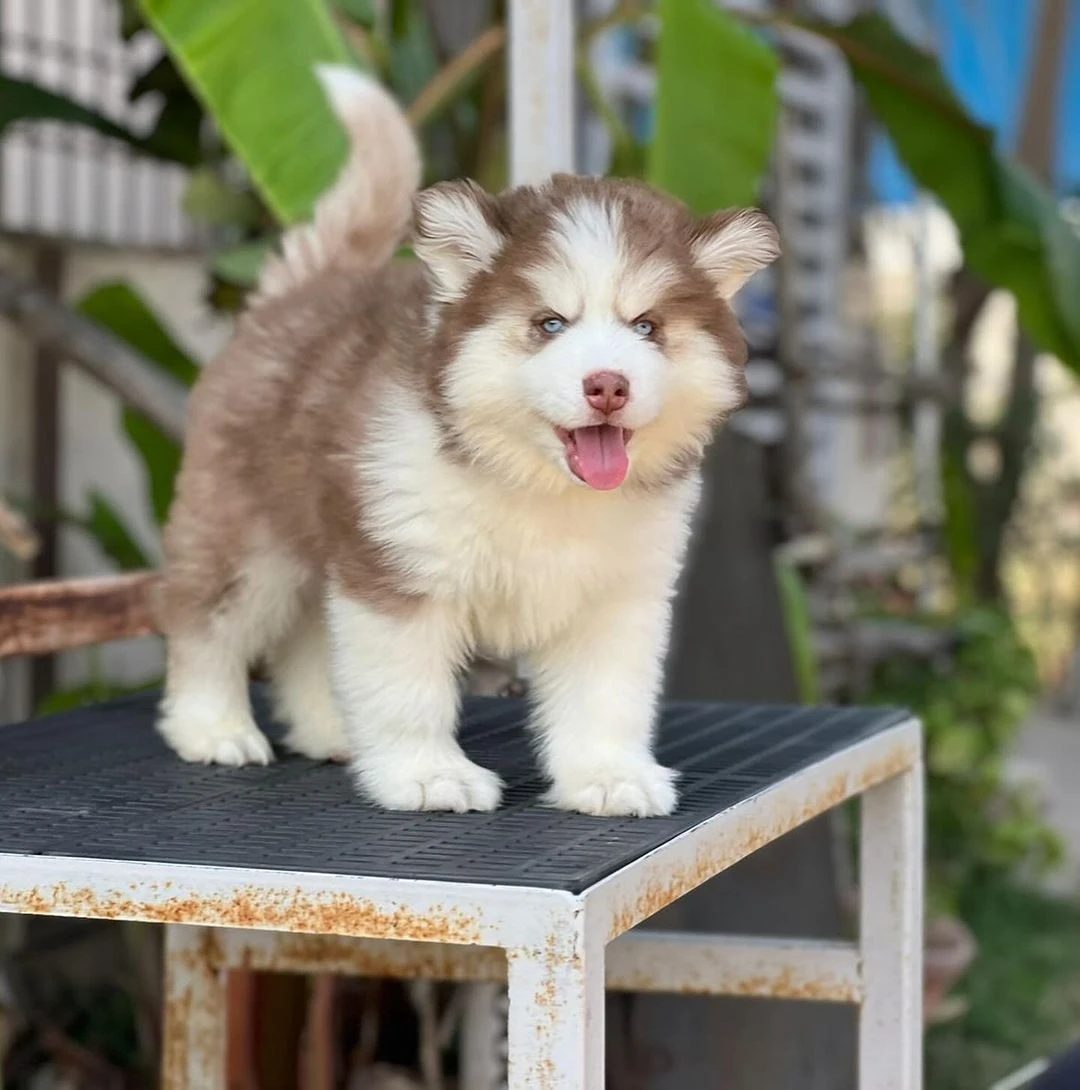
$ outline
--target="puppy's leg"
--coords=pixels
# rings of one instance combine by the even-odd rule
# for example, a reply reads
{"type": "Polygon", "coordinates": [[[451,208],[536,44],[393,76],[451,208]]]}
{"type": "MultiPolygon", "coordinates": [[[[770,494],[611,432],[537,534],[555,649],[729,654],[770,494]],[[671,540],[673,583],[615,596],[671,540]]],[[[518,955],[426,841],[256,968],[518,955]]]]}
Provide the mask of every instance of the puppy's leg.
{"type": "Polygon", "coordinates": [[[248,660],[241,642],[233,634],[227,618],[212,618],[204,630],[194,630],[169,637],[167,657],[167,680],[157,728],[171,747],[186,761],[237,766],[251,763],[267,764],[273,759],[270,745],[253,720],[248,693],[248,660]]]}
{"type": "Polygon", "coordinates": [[[554,783],[547,800],[557,807],[599,815],[653,816],[671,813],[676,804],[675,774],[657,763],[652,754],[652,740],[670,624],[670,606],[665,592],[654,599],[614,600],[581,612],[570,631],[531,657],[535,672],[530,684],[536,701],[535,721],[543,766],[554,783]]]}
{"type": "Polygon", "coordinates": [[[270,658],[277,716],[290,727],[284,743],[291,750],[316,760],[347,760],[348,748],[340,712],[331,690],[330,661],[325,618],[321,608],[309,607],[270,658]]]}
{"type": "Polygon", "coordinates": [[[223,585],[200,581],[201,570],[191,566],[167,570],[163,593],[165,608],[163,623],[168,643],[165,693],[157,728],[183,760],[230,765],[265,764],[273,759],[270,745],[253,720],[248,693],[248,666],[273,647],[296,622],[306,574],[281,551],[265,550],[244,555],[223,585]]]}
{"type": "Polygon", "coordinates": [[[333,688],[342,713],[352,758],[352,770],[361,791],[380,806],[397,810],[492,810],[498,805],[502,786],[497,776],[469,761],[454,738],[460,701],[456,675],[465,657],[465,640],[461,616],[446,605],[428,601],[408,605],[398,614],[379,610],[332,588],[328,600],[333,688]]]}

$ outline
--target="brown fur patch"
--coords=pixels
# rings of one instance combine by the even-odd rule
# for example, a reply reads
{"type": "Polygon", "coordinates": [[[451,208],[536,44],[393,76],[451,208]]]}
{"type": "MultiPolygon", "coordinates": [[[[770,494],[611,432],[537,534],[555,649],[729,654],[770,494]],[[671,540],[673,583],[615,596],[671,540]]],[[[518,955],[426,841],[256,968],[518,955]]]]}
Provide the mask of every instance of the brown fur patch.
{"type": "Polygon", "coordinates": [[[165,538],[167,576],[159,600],[160,623],[168,633],[196,625],[227,601],[247,555],[270,541],[320,582],[332,568],[349,589],[382,606],[394,608],[405,604],[389,555],[362,531],[364,498],[358,491],[355,467],[368,415],[382,383],[395,382],[422,389],[424,273],[416,263],[401,263],[373,275],[346,276],[325,272],[283,297],[258,306],[244,316],[227,351],[206,367],[192,396],[185,457],[165,538]]]}

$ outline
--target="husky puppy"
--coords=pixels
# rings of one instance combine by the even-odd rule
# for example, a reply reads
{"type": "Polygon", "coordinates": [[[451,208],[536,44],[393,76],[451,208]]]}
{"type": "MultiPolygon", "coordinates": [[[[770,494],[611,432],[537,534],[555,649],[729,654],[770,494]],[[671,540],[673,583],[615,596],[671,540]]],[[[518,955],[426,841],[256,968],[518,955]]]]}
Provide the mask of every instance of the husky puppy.
{"type": "Polygon", "coordinates": [[[397,810],[491,810],[500,803],[500,779],[467,758],[455,738],[461,672],[472,652],[524,657],[530,669],[534,733],[553,806],[599,815],[661,815],[677,805],[673,773],[654,760],[652,742],[675,588],[699,491],[699,466],[712,432],[744,400],[746,346],[728,301],[748,278],[779,255],[776,230],[762,212],[736,209],[697,219],[678,202],[638,182],[562,176],[492,196],[470,181],[443,183],[421,191],[418,145],[399,106],[376,83],[350,69],[329,67],[319,77],[350,139],[351,158],[307,225],[288,231],[225,352],[207,365],[192,395],[185,457],[165,538],[166,567],[156,607],[168,645],[168,672],[158,729],[184,760],[238,765],[271,761],[271,747],[253,720],[246,689],[249,664],[265,662],[291,749],[315,759],[347,759],[358,790],[378,805],[397,810]],[[417,260],[393,260],[409,231],[417,260]]]}

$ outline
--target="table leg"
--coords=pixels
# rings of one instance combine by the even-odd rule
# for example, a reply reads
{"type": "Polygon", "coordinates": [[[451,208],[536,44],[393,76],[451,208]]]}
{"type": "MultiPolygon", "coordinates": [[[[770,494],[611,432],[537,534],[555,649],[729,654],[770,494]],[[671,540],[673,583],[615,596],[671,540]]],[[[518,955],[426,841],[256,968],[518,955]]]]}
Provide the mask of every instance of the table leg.
{"type": "Polygon", "coordinates": [[[603,943],[596,941],[586,942],[583,928],[568,947],[565,940],[578,921],[570,920],[560,938],[554,938],[545,948],[508,950],[508,1090],[604,1090],[604,1010],[605,996],[603,943]]]}
{"type": "Polygon", "coordinates": [[[226,1090],[226,1031],[227,1013],[225,973],[214,967],[210,956],[214,937],[212,928],[167,924],[165,947],[165,1000],[163,1026],[162,1090],[226,1090]]]}
{"type": "Polygon", "coordinates": [[[862,797],[860,881],[861,895],[860,939],[863,995],[859,1036],[859,1090],[922,1090],[923,902],[923,768],[919,765],[873,788],[862,797]]]}

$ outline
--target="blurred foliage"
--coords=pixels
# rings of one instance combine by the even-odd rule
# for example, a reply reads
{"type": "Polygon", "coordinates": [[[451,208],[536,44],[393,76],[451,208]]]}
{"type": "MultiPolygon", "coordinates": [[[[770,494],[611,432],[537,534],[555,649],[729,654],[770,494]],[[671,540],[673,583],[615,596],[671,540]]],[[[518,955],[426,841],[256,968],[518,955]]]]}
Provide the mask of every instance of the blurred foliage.
{"type": "MultiPolygon", "coordinates": [[[[492,0],[490,26],[452,57],[422,0],[120,0],[125,37],[153,28],[168,49],[133,79],[128,98],[160,97],[161,109],[148,133],[135,133],[38,86],[0,76],[0,131],[17,120],[54,120],[89,126],[141,151],[191,167],[184,207],[209,239],[207,299],[218,309],[237,310],[282,227],[304,217],[343,161],[346,143],[312,72],[316,62],[353,63],[376,74],[407,105],[424,146],[427,181],[468,174],[495,191],[506,184],[504,5],[492,0]]],[[[830,26],[786,16],[757,17],[720,10],[709,0],[622,1],[609,17],[582,27],[577,54],[582,86],[612,137],[611,173],[648,178],[702,212],[754,200],[769,164],[778,113],[776,30],[795,28],[823,37],[839,48],[914,178],[949,210],[959,227],[966,260],[987,282],[1016,294],[1022,324],[1034,340],[1080,372],[1080,241],[1049,192],[995,150],[992,135],[964,112],[933,57],[909,44],[879,15],[830,26]],[[643,141],[605,96],[590,64],[590,48],[601,32],[658,15],[655,133],[643,141]]],[[[936,909],[964,914],[986,945],[993,897],[1001,882],[1046,867],[1060,851],[1029,796],[1005,782],[1002,762],[1036,690],[1035,666],[1005,613],[987,608],[926,619],[955,633],[955,647],[947,662],[900,660],[885,665],[874,679],[874,699],[910,707],[925,720],[928,735],[930,892],[936,909]]],[[[129,285],[108,283],[84,298],[79,308],[177,380],[190,386],[198,368],[129,285]]],[[[180,457],[179,445],[138,414],[127,411],[123,430],[145,470],[148,504],[159,526],[166,518],[180,457]]],[[[122,570],[150,566],[154,555],[105,495],[92,494],[83,513],[67,517],[93,536],[105,554],[122,570]]],[[[778,563],[797,667],[806,700],[816,697],[806,600],[796,572],[778,563]]],[[[973,1010],[991,1015],[992,988],[1025,988],[977,968],[969,984],[973,1010]]],[[[71,1030],[124,1063],[128,1044],[123,1034],[90,1026],[71,1030]]],[[[115,694],[118,689],[96,681],[52,698],[48,711],[115,694]]],[[[102,1024],[115,1021],[101,1003],[102,1024]]],[[[962,496],[954,515],[963,526],[962,496]]]]}
{"type": "MultiPolygon", "coordinates": [[[[198,365],[188,356],[143,299],[126,283],[114,282],[99,285],[78,303],[77,309],[119,338],[171,378],[190,388],[198,374],[198,365]]],[[[181,444],[166,434],[142,414],[129,408],[121,411],[124,432],[143,469],[147,492],[147,504],[159,529],[164,526],[173,495],[182,453],[181,444]]],[[[141,571],[155,566],[154,550],[140,541],[138,533],[108,498],[95,490],[88,495],[86,513],[64,513],[61,520],[86,532],[115,567],[123,571],[141,571]]],[[[121,686],[105,681],[95,668],[89,682],[54,692],[35,709],[41,716],[158,686],[160,678],[135,687],[121,686]]]]}
{"type": "Polygon", "coordinates": [[[152,565],[149,555],[139,543],[135,534],[126,524],[123,518],[112,504],[100,492],[92,491],[88,497],[89,507],[87,516],[75,521],[93,537],[104,554],[122,571],[144,570],[152,565]]]}
{"type": "MultiPolygon", "coordinates": [[[[613,14],[582,30],[579,67],[588,95],[613,134],[615,173],[642,174],[702,211],[753,200],[771,150],[779,106],[775,82],[779,64],[773,44],[746,23],[818,34],[839,48],[913,176],[945,205],[960,228],[967,263],[986,281],[1016,294],[1022,323],[1034,341],[1080,370],[1080,315],[1071,303],[1080,293],[1080,236],[1061,214],[1052,194],[994,148],[993,135],[964,112],[934,57],[910,44],[879,14],[830,25],[787,16],[756,17],[725,12],[707,0],[659,0],[658,6],[623,1],[613,14]],[[655,134],[646,147],[640,147],[589,71],[587,48],[600,32],[650,13],[659,16],[655,134]]],[[[426,6],[421,0],[397,0],[382,4],[352,0],[122,0],[124,33],[130,36],[149,25],[161,36],[169,51],[135,79],[129,93],[133,102],[153,92],[165,102],[152,132],[142,138],[122,131],[114,134],[194,166],[186,203],[190,214],[211,228],[220,253],[211,268],[222,281],[249,284],[258,258],[279,227],[304,217],[343,161],[346,144],[312,72],[320,62],[355,63],[371,70],[405,103],[416,107],[431,179],[469,174],[494,189],[503,179],[505,81],[501,38],[483,34],[454,59],[443,55],[426,6]]],[[[52,94],[29,85],[5,99],[0,125],[19,116],[64,116],[81,123],[109,125],[54,95],[47,108],[33,96],[52,94]]],[[[212,296],[235,307],[242,294],[222,290],[212,296]]]]}
{"type": "MultiPolygon", "coordinates": [[[[832,26],[784,16],[753,18],[719,9],[708,0],[660,0],[659,6],[623,1],[605,20],[582,27],[578,57],[587,92],[612,132],[615,170],[641,175],[675,193],[699,212],[752,200],[768,167],[778,109],[776,82],[779,63],[769,35],[792,27],[824,37],[840,49],[910,170],[948,208],[960,226],[966,258],[985,279],[1017,293],[1022,322],[1036,340],[1080,367],[1080,318],[1067,301],[1080,297],[1080,240],[1059,214],[1053,197],[995,151],[990,133],[966,115],[932,57],[909,44],[879,15],[832,26]],[[588,52],[597,35],[623,22],[632,23],[658,13],[656,124],[654,139],[642,146],[590,76],[588,52]]],[[[356,63],[375,73],[417,114],[430,179],[471,174],[493,189],[504,180],[506,94],[500,5],[491,6],[494,23],[454,57],[446,56],[426,5],[418,0],[377,3],[350,0],[122,0],[126,36],[152,26],[169,50],[134,79],[129,97],[160,94],[164,105],[147,140],[192,165],[184,206],[211,234],[210,297],[218,306],[237,308],[281,226],[305,216],[344,158],[345,142],[312,72],[318,62],[356,63]]],[[[1054,851],[1025,799],[1001,784],[1001,758],[1035,686],[1031,661],[1002,614],[977,612],[955,619],[960,649],[950,671],[901,661],[882,671],[878,696],[912,706],[924,716],[930,732],[932,850],[937,881],[954,894],[971,883],[1054,851]]],[[[189,385],[198,369],[129,286],[111,283],[90,294],[80,308],[173,377],[189,385]]],[[[145,468],[150,507],[159,525],[166,517],[180,458],[179,446],[135,413],[126,412],[123,429],[145,468]]],[[[120,568],[145,567],[152,555],[104,496],[92,495],[80,522],[120,568]]],[[[798,637],[792,633],[805,691],[813,690],[798,637]]],[[[789,598],[802,599],[782,569],[781,578],[789,598]]],[[[41,117],[43,98],[27,108],[41,117]]]]}
{"type": "MultiPolygon", "coordinates": [[[[191,387],[198,375],[198,366],[180,346],[141,297],[127,283],[115,282],[99,286],[79,302],[78,309],[143,356],[147,361],[186,387],[191,387]]],[[[159,526],[165,523],[182,454],[181,444],[169,437],[139,412],[126,408],[123,413],[123,429],[142,462],[146,476],[150,508],[159,526]]]]}
{"type": "Polygon", "coordinates": [[[933,910],[957,914],[992,884],[1037,875],[1060,860],[1061,846],[1057,837],[1043,822],[1037,800],[1023,787],[1008,783],[1003,775],[1004,761],[1037,692],[1038,681],[1034,658],[1004,611],[990,607],[976,607],[952,617],[925,617],[926,624],[947,629],[953,637],[953,648],[941,662],[899,657],[878,668],[871,692],[873,701],[910,708],[922,719],[926,732],[928,889],[933,910]]]}
{"type": "Polygon", "coordinates": [[[967,448],[963,438],[966,428],[961,421],[964,410],[961,405],[946,410],[944,426],[944,440],[941,445],[940,477],[944,512],[942,531],[944,551],[949,563],[950,573],[958,594],[966,600],[971,600],[976,583],[979,565],[979,511],[969,469],[966,464],[967,448]]]}
{"type": "MultiPolygon", "coordinates": [[[[150,363],[183,385],[190,387],[198,375],[198,366],[181,347],[142,298],[125,282],[114,282],[99,285],[77,304],[77,309],[139,353],[150,363]]],[[[132,409],[124,409],[121,414],[124,432],[143,469],[146,485],[148,506],[158,527],[163,527],[170,507],[182,453],[181,444],[163,432],[142,414],[132,409]]],[[[143,570],[154,566],[153,549],[140,541],[138,532],[133,529],[106,496],[92,491],[85,513],[66,513],[61,517],[67,524],[77,526],[92,536],[101,550],[121,571],[143,570]]]]}
{"type": "Polygon", "coordinates": [[[1013,293],[1018,303],[1020,322],[1033,340],[1080,373],[1080,312],[1075,303],[1080,294],[1080,234],[1064,215],[1055,196],[1026,170],[996,150],[993,131],[975,122],[957,99],[934,56],[912,45],[881,15],[865,15],[838,26],[799,20],[793,22],[825,37],[843,52],[877,119],[886,129],[903,161],[918,183],[939,200],[959,227],[965,261],[985,282],[1013,293]]]}
{"type": "Polygon", "coordinates": [[[965,900],[962,909],[981,952],[959,989],[969,1007],[957,1020],[929,1030],[926,1041],[926,1090],[966,1090],[989,1087],[1036,1058],[1054,1055],[1075,1044],[1080,1026],[1080,908],[1011,885],[994,883],[965,900]]]}
{"type": "Polygon", "coordinates": [[[147,924],[104,924],[99,921],[79,921],[57,927],[33,921],[30,941],[5,958],[3,967],[9,1002],[14,998],[20,1016],[16,1030],[0,1060],[0,1083],[8,1090],[41,1090],[45,1087],[91,1090],[122,1087],[126,1090],[148,1090],[158,1084],[161,986],[159,970],[151,963],[161,961],[161,937],[159,929],[147,924]]]}
{"type": "Polygon", "coordinates": [[[774,554],[773,564],[800,701],[811,706],[821,702],[821,691],[811,609],[806,583],[797,566],[779,552],[774,554]]]}
{"type": "MultiPolygon", "coordinates": [[[[948,83],[935,56],[909,43],[882,14],[862,15],[841,24],[783,15],[757,16],[724,12],[705,0],[659,0],[660,25],[655,137],[649,145],[647,177],[687,200],[698,212],[752,200],[774,136],[777,99],[775,84],[777,61],[771,46],[745,29],[743,21],[772,31],[794,29],[820,36],[840,50],[879,121],[917,182],[940,201],[958,225],[966,263],[987,283],[1012,292],[1018,301],[1020,323],[1035,342],[1080,373],[1080,313],[1074,303],[1080,295],[1080,232],[1063,214],[1053,193],[995,147],[993,132],[976,122],[965,110],[948,83]],[[727,102],[739,102],[739,110],[724,109],[727,102]]],[[[625,128],[615,125],[615,151],[622,162],[636,161],[625,128]]],[[[629,5],[629,15],[638,14],[640,5],[629,5]]],[[[611,123],[610,110],[600,112],[611,123]]]]}
{"type": "MultiPolygon", "coordinates": [[[[1016,292],[1023,324],[1039,342],[1080,367],[1076,311],[1065,303],[1079,296],[1080,244],[1050,195],[995,151],[991,135],[965,114],[932,57],[909,44],[879,15],[830,26],[786,16],[755,18],[722,10],[706,0],[660,0],[659,6],[623,1],[611,16],[581,29],[578,60],[588,94],[612,132],[615,170],[644,176],[686,200],[699,212],[752,200],[768,167],[777,114],[775,30],[795,28],[824,37],[840,49],[910,170],[957,218],[968,260],[988,281],[1016,292]],[[643,146],[590,76],[588,50],[600,32],[658,13],[656,137],[643,146]]],[[[125,35],[153,27],[169,49],[133,81],[130,98],[157,93],[165,104],[148,139],[190,165],[196,157],[185,200],[188,213],[206,227],[215,246],[209,265],[211,301],[230,309],[239,307],[280,227],[304,215],[342,162],[346,145],[312,72],[318,62],[356,63],[370,70],[418,113],[429,179],[471,174],[493,189],[504,180],[506,95],[502,36],[488,28],[454,58],[445,55],[426,5],[418,0],[123,0],[125,35]]],[[[931,730],[932,832],[939,878],[954,892],[980,876],[1051,851],[1024,800],[1005,791],[1000,781],[1001,755],[1035,686],[1030,660],[1002,616],[977,613],[958,619],[960,650],[953,672],[899,662],[879,678],[881,695],[921,711],[931,730]],[[966,647],[999,657],[999,669],[978,668],[966,647]]],[[[82,309],[172,376],[190,384],[197,369],[131,288],[114,283],[84,299],[82,309]]],[[[129,411],[124,430],[145,468],[150,506],[159,524],[167,513],[180,456],[178,445],[129,411]]],[[[119,567],[144,566],[151,554],[103,496],[94,495],[80,521],[119,567]]],[[[804,688],[812,689],[812,675],[803,668],[804,688]]],[[[493,21],[501,22],[501,6],[492,4],[493,21]]],[[[799,593],[780,572],[790,597],[799,593]]]]}
{"type": "Polygon", "coordinates": [[[83,684],[58,690],[52,693],[39,703],[34,712],[36,716],[50,715],[156,689],[160,687],[160,679],[156,678],[136,685],[120,685],[102,676],[101,671],[95,670],[91,680],[83,684]]]}
{"type": "Polygon", "coordinates": [[[0,73],[0,135],[13,122],[46,121],[73,124],[93,129],[103,135],[122,142],[144,155],[186,165],[194,165],[198,158],[191,147],[184,148],[170,141],[165,133],[157,128],[147,136],[140,136],[129,129],[112,121],[93,110],[38,85],[0,73]]]}

